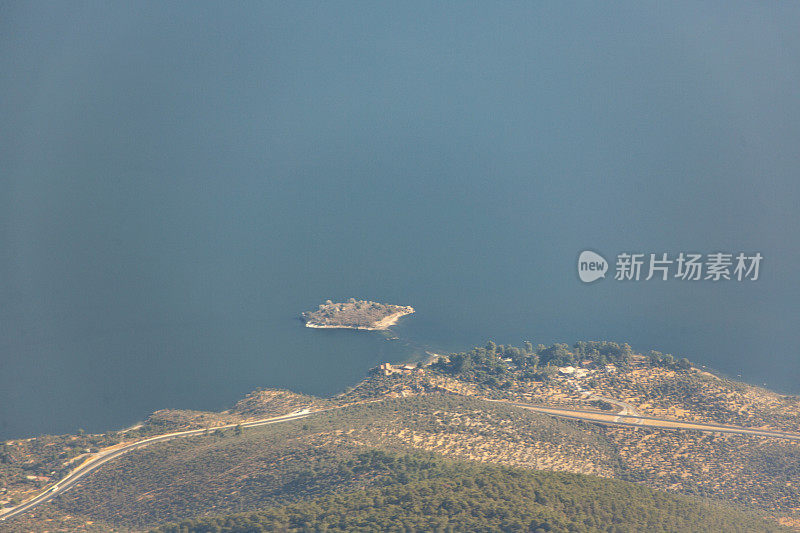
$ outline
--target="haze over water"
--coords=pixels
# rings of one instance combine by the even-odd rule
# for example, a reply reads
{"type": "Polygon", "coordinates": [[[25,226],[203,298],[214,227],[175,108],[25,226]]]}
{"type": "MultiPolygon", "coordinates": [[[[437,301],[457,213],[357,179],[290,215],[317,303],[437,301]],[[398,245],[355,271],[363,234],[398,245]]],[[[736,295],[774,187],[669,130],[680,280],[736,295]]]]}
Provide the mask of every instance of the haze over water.
{"type": "Polygon", "coordinates": [[[551,3],[472,6],[405,2],[398,6],[371,4],[49,4],[7,3],[0,7],[0,439],[50,433],[119,429],[160,408],[224,409],[258,386],[329,395],[356,383],[378,362],[403,360],[423,350],[464,350],[490,339],[507,344],[614,340],[671,353],[786,392],[800,393],[798,280],[800,215],[800,6],[721,3],[682,7],[551,3]],[[584,249],[600,251],[610,261],[619,252],[761,252],[765,259],[758,282],[616,282],[609,278],[586,286],[576,276],[575,260],[584,249]],[[379,333],[306,329],[296,317],[325,300],[351,296],[416,307],[395,330],[401,341],[388,341],[379,333]]]}

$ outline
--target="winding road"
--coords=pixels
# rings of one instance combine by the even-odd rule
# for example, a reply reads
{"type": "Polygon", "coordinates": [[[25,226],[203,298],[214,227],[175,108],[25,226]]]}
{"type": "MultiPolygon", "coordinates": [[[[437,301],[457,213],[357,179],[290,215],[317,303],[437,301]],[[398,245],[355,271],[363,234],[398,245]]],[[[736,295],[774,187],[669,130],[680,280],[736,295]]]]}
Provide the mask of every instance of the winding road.
{"type": "Polygon", "coordinates": [[[585,389],[581,388],[579,384],[574,383],[576,390],[581,393],[584,399],[592,401],[603,401],[610,404],[615,405],[621,409],[616,415],[623,416],[629,415],[638,416],[638,411],[630,404],[619,400],[599,395],[591,391],[586,391],[585,389]]]}
{"type": "Polygon", "coordinates": [[[73,487],[80,479],[89,474],[104,464],[128,452],[159,442],[163,442],[178,438],[201,435],[209,431],[234,428],[238,425],[244,428],[250,428],[300,419],[326,410],[312,411],[305,409],[288,414],[271,418],[207,428],[177,432],[152,437],[124,445],[118,445],[103,449],[89,458],[63,478],[38,495],[14,508],[6,511],[0,515],[0,521],[14,517],[24,513],[34,507],[49,500],[73,487]]]}
{"type": "MultiPolygon", "coordinates": [[[[636,414],[618,413],[610,413],[599,411],[553,407],[502,400],[485,399],[488,401],[510,405],[557,417],[602,424],[641,427],[672,430],[692,430],[710,433],[718,433],[735,434],[779,438],[800,441],[800,434],[769,429],[747,428],[743,427],[701,422],[695,422],[644,416],[634,412],[636,414]]],[[[599,397],[595,397],[600,399],[609,400],[599,397]]]]}
{"type": "MultiPolygon", "coordinates": [[[[608,425],[643,427],[670,430],[693,430],[710,433],[723,433],[777,438],[800,441],[800,434],[773,430],[675,420],[671,419],[642,416],[631,405],[621,401],[597,395],[589,391],[579,390],[587,400],[602,400],[617,406],[621,410],[616,413],[539,405],[512,401],[481,398],[486,401],[518,407],[561,418],[608,425]]],[[[205,434],[207,431],[233,428],[239,425],[243,428],[249,428],[291,421],[307,417],[314,414],[344,407],[345,406],[311,411],[307,409],[272,418],[208,428],[176,432],[148,438],[133,443],[116,445],[102,450],[85,461],[66,476],[43,492],[18,506],[7,510],[0,515],[0,521],[20,515],[40,504],[50,500],[71,488],[82,478],[108,462],[130,451],[144,447],[154,443],[167,441],[178,438],[205,434]]],[[[367,403],[377,402],[382,400],[371,400],[367,403]]],[[[453,394],[462,395],[456,392],[447,390],[453,394]]]]}

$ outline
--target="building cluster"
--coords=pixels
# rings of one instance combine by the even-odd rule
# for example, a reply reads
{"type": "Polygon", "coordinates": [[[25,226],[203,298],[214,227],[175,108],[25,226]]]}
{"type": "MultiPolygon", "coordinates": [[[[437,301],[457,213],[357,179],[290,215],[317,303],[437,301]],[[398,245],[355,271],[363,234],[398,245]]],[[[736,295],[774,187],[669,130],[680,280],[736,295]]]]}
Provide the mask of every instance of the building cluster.
{"type": "MultiPolygon", "coordinates": [[[[576,378],[582,378],[596,371],[585,368],[578,368],[571,366],[565,366],[563,367],[558,367],[559,374],[576,378]]],[[[603,370],[607,373],[615,373],[617,369],[615,365],[611,364],[603,365],[603,370]]],[[[587,362],[588,361],[583,361],[582,366],[587,362]]],[[[592,363],[589,360],[588,363],[592,363]]]]}
{"type": "Polygon", "coordinates": [[[397,365],[393,365],[387,362],[380,364],[378,368],[379,372],[386,376],[388,376],[397,373],[409,375],[416,371],[416,372],[420,373],[424,372],[422,369],[410,364],[397,365]]]}

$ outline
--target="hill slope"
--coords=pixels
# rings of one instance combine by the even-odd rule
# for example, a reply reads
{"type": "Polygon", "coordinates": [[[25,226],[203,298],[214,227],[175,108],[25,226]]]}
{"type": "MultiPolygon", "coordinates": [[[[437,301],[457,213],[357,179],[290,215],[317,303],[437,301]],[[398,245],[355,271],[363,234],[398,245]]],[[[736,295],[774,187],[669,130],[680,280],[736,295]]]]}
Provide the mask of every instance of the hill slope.
{"type": "Polygon", "coordinates": [[[443,460],[432,456],[386,454],[382,452],[361,453],[348,467],[357,475],[365,471],[382,473],[378,485],[362,491],[337,494],[299,503],[266,509],[258,512],[189,520],[159,528],[160,533],[208,532],[239,533],[259,531],[463,531],[474,532],[515,531],[626,532],[630,531],[667,532],[716,531],[734,532],[781,531],[779,527],[710,501],[658,492],[625,482],[567,473],[543,472],[443,460]]]}

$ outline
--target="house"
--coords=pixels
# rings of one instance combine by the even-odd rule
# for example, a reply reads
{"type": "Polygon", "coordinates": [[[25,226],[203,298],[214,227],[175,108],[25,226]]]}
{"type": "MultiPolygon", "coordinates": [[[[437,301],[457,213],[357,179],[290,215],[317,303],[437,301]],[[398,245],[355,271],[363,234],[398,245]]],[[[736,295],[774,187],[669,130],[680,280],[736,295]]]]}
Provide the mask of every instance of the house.
{"type": "Polygon", "coordinates": [[[386,376],[389,376],[396,373],[411,374],[413,371],[418,370],[416,366],[411,364],[397,365],[393,365],[387,362],[385,363],[381,363],[378,368],[378,372],[386,376]]]}
{"type": "Polygon", "coordinates": [[[565,375],[569,375],[574,374],[576,369],[574,367],[570,366],[565,366],[567,367],[560,367],[558,368],[558,372],[565,375]]]}

